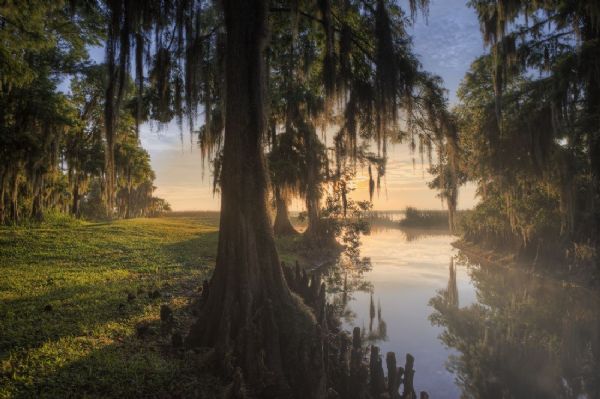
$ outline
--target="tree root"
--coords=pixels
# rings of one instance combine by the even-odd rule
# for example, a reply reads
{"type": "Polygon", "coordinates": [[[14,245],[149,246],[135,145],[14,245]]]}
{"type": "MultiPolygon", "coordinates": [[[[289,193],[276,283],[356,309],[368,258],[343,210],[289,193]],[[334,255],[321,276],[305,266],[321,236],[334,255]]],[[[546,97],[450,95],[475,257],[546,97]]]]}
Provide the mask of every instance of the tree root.
{"type": "MultiPolygon", "coordinates": [[[[377,346],[363,347],[360,328],[355,328],[351,336],[340,328],[341,323],[333,308],[326,300],[326,287],[317,274],[310,276],[297,263],[294,270],[283,265],[286,281],[293,292],[291,302],[281,303],[276,306],[267,300],[253,315],[252,322],[242,329],[238,339],[234,339],[226,353],[216,350],[214,358],[225,378],[231,381],[224,397],[233,399],[250,398],[333,398],[366,399],[384,398],[397,399],[417,399],[413,385],[414,371],[414,357],[407,353],[404,367],[397,367],[395,354],[389,351],[386,356],[387,377],[384,376],[382,360],[377,346]],[[249,352],[257,354],[249,356],[254,360],[251,370],[239,361],[249,352]],[[369,362],[364,361],[369,354],[369,362]]],[[[428,398],[427,393],[421,392],[420,398],[428,398]]],[[[188,337],[187,344],[193,346],[193,341],[188,337]]],[[[189,336],[196,334],[193,328],[189,336]]],[[[201,328],[197,323],[194,328],[201,328]]]]}

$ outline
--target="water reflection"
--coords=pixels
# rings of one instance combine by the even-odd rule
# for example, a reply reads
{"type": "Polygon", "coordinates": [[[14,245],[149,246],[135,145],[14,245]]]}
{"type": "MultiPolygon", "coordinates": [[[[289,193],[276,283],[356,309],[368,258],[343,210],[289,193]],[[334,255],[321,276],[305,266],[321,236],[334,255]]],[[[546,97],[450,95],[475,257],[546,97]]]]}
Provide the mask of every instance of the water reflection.
{"type": "Polygon", "coordinates": [[[340,259],[331,265],[323,271],[323,277],[326,283],[328,294],[328,301],[333,307],[335,313],[346,323],[352,323],[356,317],[355,312],[347,305],[354,298],[357,293],[373,293],[373,285],[364,278],[365,273],[371,270],[372,266],[369,258],[361,258],[356,255],[349,256],[347,253],[341,255],[340,259]]]}
{"type": "Polygon", "coordinates": [[[377,313],[375,312],[375,308],[373,298],[373,294],[371,294],[370,299],[370,319],[368,333],[366,335],[363,327],[363,338],[370,344],[378,344],[379,342],[387,340],[387,326],[385,322],[382,317],[382,313],[381,304],[378,300],[377,313]],[[377,323],[374,327],[375,315],[377,315],[377,323]]]}
{"type": "MultiPolygon", "coordinates": [[[[453,376],[445,368],[445,362],[450,352],[436,339],[441,330],[430,325],[428,317],[431,312],[428,302],[437,289],[445,286],[448,276],[448,260],[454,251],[450,244],[454,239],[444,230],[441,235],[431,230],[421,230],[381,229],[373,227],[370,235],[361,237],[362,244],[358,256],[346,254],[328,268],[321,269],[322,276],[327,283],[329,302],[334,304],[336,313],[340,315],[343,328],[350,332],[355,327],[361,327],[362,342],[366,345],[377,344],[383,353],[390,351],[403,354],[409,352],[416,357],[415,385],[427,390],[435,399],[456,399],[459,393],[453,381],[453,376]]],[[[463,275],[457,275],[458,284],[464,286],[463,275]]]]}
{"type": "Polygon", "coordinates": [[[374,229],[371,234],[362,238],[361,257],[345,258],[321,272],[328,283],[329,298],[342,320],[343,327],[350,331],[355,327],[361,327],[364,343],[380,345],[381,352],[412,353],[416,359],[415,384],[428,390],[432,398],[440,399],[473,398],[600,398],[600,306],[597,294],[584,289],[570,287],[513,270],[473,267],[450,246],[455,237],[429,230],[374,229]]]}
{"type": "Polygon", "coordinates": [[[400,231],[407,242],[412,242],[420,240],[425,238],[439,236],[450,236],[450,231],[446,228],[420,228],[408,227],[408,228],[400,226],[401,225],[390,226],[378,224],[372,224],[370,227],[371,234],[379,234],[391,231],[400,231]]]}
{"type": "Polygon", "coordinates": [[[401,228],[401,229],[405,236],[407,242],[412,242],[424,239],[425,238],[439,236],[446,236],[450,235],[449,229],[444,229],[430,228],[426,229],[416,228],[401,228]]]}
{"type": "Polygon", "coordinates": [[[434,310],[430,318],[432,325],[444,328],[440,338],[447,347],[457,349],[457,354],[449,358],[448,369],[454,373],[463,398],[600,398],[600,332],[599,303],[597,294],[586,289],[570,287],[517,271],[502,268],[470,266],[465,258],[459,256],[451,261],[447,287],[429,301],[434,310]],[[461,308],[459,304],[455,262],[459,266],[468,267],[468,275],[475,288],[476,302],[461,308]]]}
{"type": "Polygon", "coordinates": [[[449,268],[449,277],[447,287],[443,294],[444,300],[448,307],[455,309],[459,307],[459,302],[457,282],[456,275],[456,268],[454,264],[454,258],[451,258],[449,268]]]}

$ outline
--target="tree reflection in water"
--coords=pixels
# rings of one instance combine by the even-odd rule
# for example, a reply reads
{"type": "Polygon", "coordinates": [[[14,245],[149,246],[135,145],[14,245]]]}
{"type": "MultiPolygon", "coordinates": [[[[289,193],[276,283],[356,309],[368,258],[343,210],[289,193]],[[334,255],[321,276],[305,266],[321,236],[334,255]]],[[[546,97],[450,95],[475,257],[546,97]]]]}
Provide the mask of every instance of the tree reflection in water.
{"type": "Polygon", "coordinates": [[[407,242],[417,241],[424,238],[451,234],[448,228],[426,228],[404,227],[396,226],[398,227],[392,227],[384,225],[379,225],[375,224],[370,227],[371,233],[375,233],[384,232],[392,230],[399,230],[403,233],[405,238],[407,242]]]}
{"type": "Polygon", "coordinates": [[[373,298],[373,293],[371,293],[370,298],[370,319],[368,332],[365,332],[363,327],[363,339],[367,341],[371,344],[374,344],[378,342],[387,340],[387,326],[385,322],[382,318],[382,311],[380,302],[378,300],[377,313],[375,313],[375,308],[373,298]],[[374,329],[373,324],[377,314],[377,324],[374,329]]]}
{"type": "Polygon", "coordinates": [[[490,399],[503,398],[600,398],[600,326],[598,294],[587,289],[564,286],[555,282],[518,271],[503,268],[471,266],[461,256],[451,260],[448,286],[429,301],[435,312],[430,316],[431,323],[445,329],[439,338],[445,345],[458,351],[458,355],[450,357],[447,368],[456,375],[456,379],[463,392],[462,398],[481,398],[490,399]],[[477,302],[462,308],[458,307],[458,293],[454,262],[460,266],[466,266],[477,294],[477,302]]]}
{"type": "Polygon", "coordinates": [[[363,344],[368,345],[375,344],[380,341],[387,340],[387,326],[382,316],[382,307],[378,300],[376,308],[373,295],[374,291],[373,284],[365,279],[365,274],[372,269],[371,259],[366,257],[361,258],[358,253],[351,255],[347,252],[342,254],[338,260],[323,271],[323,277],[326,283],[328,294],[328,301],[333,307],[335,312],[346,325],[354,325],[356,318],[356,314],[349,305],[357,293],[370,293],[369,313],[370,319],[368,328],[362,325],[361,332],[363,344]]]}

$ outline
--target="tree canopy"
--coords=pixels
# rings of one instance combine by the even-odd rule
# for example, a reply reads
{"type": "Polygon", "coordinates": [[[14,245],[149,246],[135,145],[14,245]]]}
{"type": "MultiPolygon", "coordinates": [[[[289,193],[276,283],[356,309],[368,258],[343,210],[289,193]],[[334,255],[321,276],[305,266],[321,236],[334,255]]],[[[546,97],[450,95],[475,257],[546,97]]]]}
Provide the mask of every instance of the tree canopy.
{"type": "MultiPolygon", "coordinates": [[[[106,65],[93,65],[88,56],[88,47],[102,44],[105,35],[102,6],[93,2],[29,2],[20,6],[8,3],[0,7],[0,39],[0,74],[1,78],[0,109],[0,148],[1,154],[0,177],[0,220],[5,223],[16,223],[29,219],[41,219],[46,211],[55,210],[82,216],[81,202],[88,201],[88,184],[96,179],[106,194],[106,163],[103,159],[109,147],[104,132],[104,96],[108,79],[106,65]],[[63,90],[71,81],[70,90],[63,90]]],[[[139,170],[145,170],[145,177],[138,176],[133,188],[143,183],[150,188],[140,195],[149,205],[152,197],[152,181],[154,177],[147,154],[143,157],[128,159],[139,170]]],[[[133,118],[126,107],[118,111],[124,115],[124,121],[119,129],[117,141],[127,142],[132,134],[133,118]]],[[[112,207],[102,205],[104,217],[113,217],[112,207]]],[[[141,204],[135,214],[148,214],[148,205],[141,204]]],[[[129,144],[143,152],[137,140],[129,144]]],[[[121,173],[126,173],[120,162],[117,166],[121,173]]],[[[123,182],[115,183],[116,187],[122,188],[123,182]]]]}
{"type": "Polygon", "coordinates": [[[597,245],[596,234],[599,225],[598,200],[598,153],[600,102],[599,45],[598,4],[585,1],[543,1],[537,2],[476,0],[469,3],[478,14],[485,43],[490,47],[490,53],[476,60],[465,77],[458,94],[460,102],[454,113],[457,120],[461,150],[461,169],[468,179],[477,183],[481,201],[465,227],[466,236],[471,239],[510,246],[522,254],[537,259],[539,255],[581,263],[590,263],[590,254],[597,245]]]}

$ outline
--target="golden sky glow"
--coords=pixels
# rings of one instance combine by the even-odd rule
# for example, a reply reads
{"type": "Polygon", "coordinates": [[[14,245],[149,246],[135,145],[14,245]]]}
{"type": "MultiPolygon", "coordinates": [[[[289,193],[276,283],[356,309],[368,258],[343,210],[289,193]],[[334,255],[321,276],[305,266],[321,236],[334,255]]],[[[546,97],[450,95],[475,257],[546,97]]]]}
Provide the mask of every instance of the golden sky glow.
{"type": "MultiPolygon", "coordinates": [[[[408,206],[412,206],[423,209],[443,209],[440,199],[436,197],[436,192],[428,188],[427,183],[433,179],[427,172],[428,167],[427,162],[422,166],[418,153],[413,157],[406,145],[399,144],[391,148],[388,154],[388,159],[385,177],[381,181],[381,189],[375,192],[373,200],[373,207],[377,210],[396,210],[403,209],[408,206]],[[415,158],[415,162],[413,166],[413,158],[415,158]]],[[[368,169],[358,170],[356,178],[356,188],[352,195],[352,199],[363,200],[369,199],[368,186],[368,169]]],[[[459,209],[470,208],[475,204],[474,193],[474,186],[470,185],[462,188],[459,195],[459,209]]]]}
{"type": "MultiPolygon", "coordinates": [[[[455,103],[458,85],[471,63],[484,49],[475,12],[465,6],[464,0],[432,0],[427,21],[418,17],[415,24],[407,30],[413,38],[414,49],[425,70],[441,76],[448,91],[450,103],[455,103]]],[[[142,145],[150,152],[152,165],[156,173],[156,195],[166,199],[175,210],[219,210],[220,198],[212,194],[211,172],[207,169],[203,170],[199,149],[190,150],[191,144],[188,136],[181,141],[178,128],[173,124],[161,134],[144,125],[142,131],[142,145]]],[[[380,191],[373,199],[374,209],[385,210],[395,210],[413,206],[423,209],[441,209],[442,205],[435,192],[427,188],[427,183],[431,178],[421,166],[419,156],[416,154],[416,164],[413,168],[412,156],[404,144],[390,149],[386,175],[380,191]]],[[[364,170],[358,173],[356,181],[357,188],[351,196],[356,199],[368,199],[368,171],[364,170]]],[[[460,189],[458,206],[463,209],[472,207],[475,203],[473,186],[469,185],[460,189]]],[[[292,210],[301,210],[301,202],[293,201],[292,210]]],[[[405,7],[407,2],[402,0],[401,5],[405,7]]]]}
{"type": "MultiPolygon", "coordinates": [[[[166,199],[172,206],[174,210],[219,210],[220,198],[212,195],[212,179],[211,172],[207,167],[203,168],[199,149],[191,149],[188,139],[181,144],[178,134],[158,133],[146,130],[143,134],[144,147],[150,152],[153,166],[157,176],[155,183],[157,187],[155,195],[166,199]]],[[[427,165],[423,168],[417,153],[414,168],[411,154],[406,145],[397,145],[390,148],[386,176],[382,179],[380,192],[375,194],[373,201],[374,209],[383,210],[396,210],[411,206],[425,209],[442,209],[442,205],[435,192],[427,187],[427,183],[431,178],[426,171],[427,165]]],[[[351,194],[352,199],[363,200],[368,199],[368,170],[359,168],[355,182],[356,190],[351,194]]],[[[461,189],[459,200],[459,208],[470,208],[474,203],[472,186],[461,189]]],[[[296,211],[302,210],[302,201],[294,201],[291,208],[296,211]]]]}

